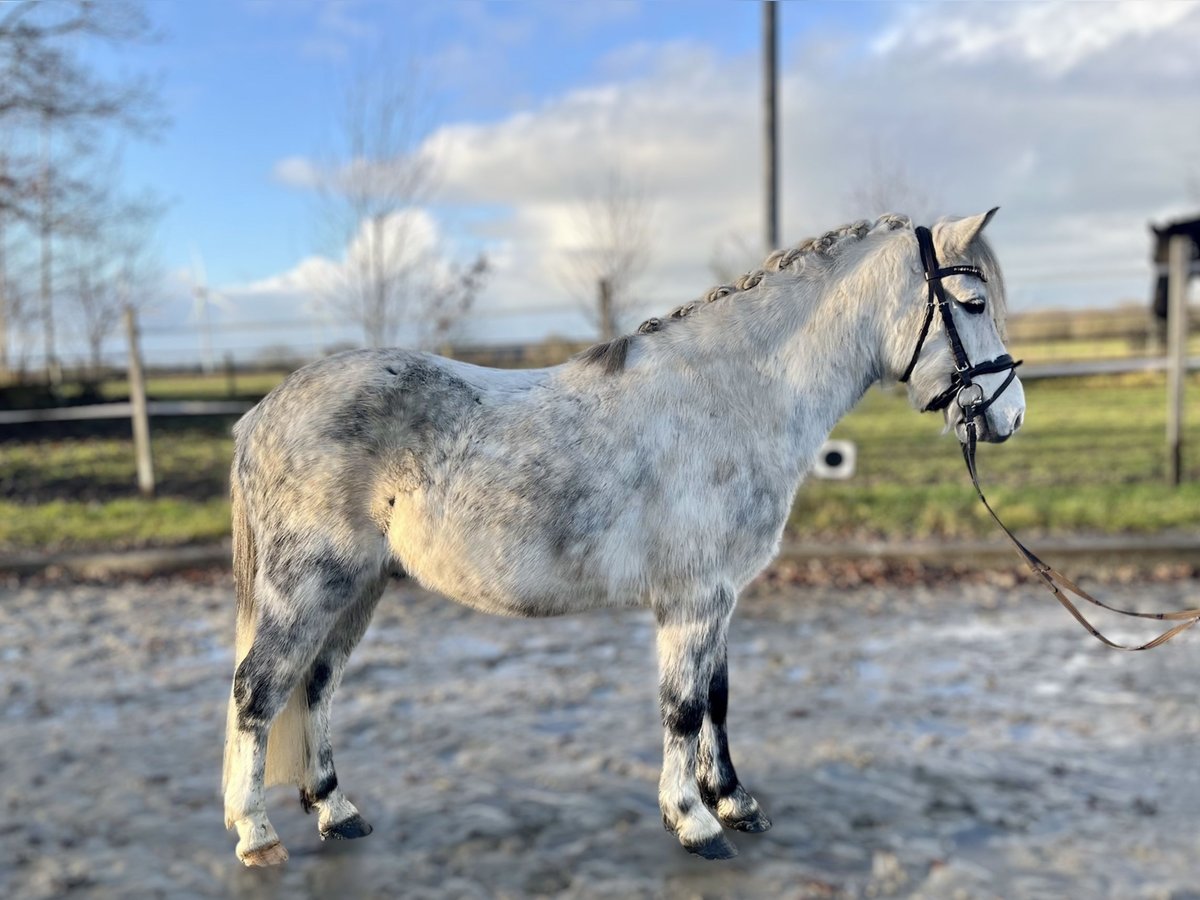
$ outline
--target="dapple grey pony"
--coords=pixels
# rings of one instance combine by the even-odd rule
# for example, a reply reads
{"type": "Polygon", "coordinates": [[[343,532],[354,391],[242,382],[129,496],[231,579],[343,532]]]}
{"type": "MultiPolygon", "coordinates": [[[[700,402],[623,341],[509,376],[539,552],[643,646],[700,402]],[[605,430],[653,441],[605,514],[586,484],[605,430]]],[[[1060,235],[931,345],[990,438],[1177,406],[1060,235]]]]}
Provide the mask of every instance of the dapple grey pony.
{"type": "MultiPolygon", "coordinates": [[[[650,607],[656,618],[664,744],[659,797],[664,822],[687,850],[708,858],[728,858],[737,852],[721,828],[761,832],[772,824],[736,775],[727,741],[727,628],[739,593],[775,556],[796,490],[834,424],[878,381],[894,382],[914,354],[926,304],[926,286],[911,221],[891,215],[846,226],[770,256],[758,270],[557,367],[501,372],[403,350],[345,352],[293,373],[237,424],[232,493],[237,612],[236,665],[228,716],[224,786],[226,824],[238,830],[237,856],[249,866],[282,862],[288,856],[266,814],[264,785],[295,783],[305,809],[317,811],[321,837],[357,838],[372,830],[339,788],[329,739],[330,705],[348,658],[367,627],[390,572],[401,569],[426,587],[478,610],[512,616],[549,616],[607,607],[650,607]]],[[[941,261],[974,265],[985,278],[957,273],[943,282],[952,298],[991,315],[953,315],[972,360],[1001,355],[1005,301],[998,263],[981,233],[993,213],[937,222],[932,231],[941,261]]],[[[949,385],[954,366],[940,321],[923,343],[907,388],[918,409],[949,385]]],[[[975,422],[982,440],[1002,441],[1020,426],[1025,406],[1021,384],[1014,379],[975,422]]],[[[954,403],[945,410],[947,426],[963,436],[962,410],[954,403]]],[[[1002,374],[976,378],[988,394],[1000,390],[1002,374]]]]}

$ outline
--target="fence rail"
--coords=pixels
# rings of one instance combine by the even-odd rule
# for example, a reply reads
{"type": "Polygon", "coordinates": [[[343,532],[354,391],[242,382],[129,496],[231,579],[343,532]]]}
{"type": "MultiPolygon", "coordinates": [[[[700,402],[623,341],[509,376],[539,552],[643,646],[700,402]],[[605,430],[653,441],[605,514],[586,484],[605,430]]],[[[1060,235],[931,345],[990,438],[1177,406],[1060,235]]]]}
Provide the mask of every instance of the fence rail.
{"type": "MultiPolygon", "coordinates": [[[[132,402],[125,401],[53,408],[0,411],[0,425],[30,424],[48,422],[130,418],[133,412],[132,402]]],[[[253,404],[245,401],[148,401],[147,410],[150,417],[177,416],[196,416],[239,415],[250,409],[253,404]]]]}
{"type": "MultiPolygon", "coordinates": [[[[1023,366],[1018,372],[1023,382],[1047,379],[1164,371],[1168,365],[1165,357],[1142,357],[1137,358],[1043,363],[1023,366]]],[[[133,405],[124,401],[72,406],[17,410],[0,410],[0,426],[55,422],[130,418],[133,405]]],[[[178,417],[240,415],[253,407],[253,402],[233,400],[203,400],[148,401],[149,417],[178,417]]],[[[1186,360],[1185,367],[1188,372],[1200,371],[1200,355],[1186,360]]]]}

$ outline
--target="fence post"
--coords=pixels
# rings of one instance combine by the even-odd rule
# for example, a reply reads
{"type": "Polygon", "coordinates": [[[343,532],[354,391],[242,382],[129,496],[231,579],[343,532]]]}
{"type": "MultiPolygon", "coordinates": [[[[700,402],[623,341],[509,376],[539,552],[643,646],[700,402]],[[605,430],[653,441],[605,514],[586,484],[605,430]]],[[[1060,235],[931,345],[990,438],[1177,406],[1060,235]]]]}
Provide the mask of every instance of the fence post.
{"type": "Polygon", "coordinates": [[[128,345],[128,371],[129,391],[139,493],[146,497],[152,497],[156,491],[151,451],[147,404],[143,370],[135,314],[132,306],[126,304],[123,315],[128,345]]]}
{"type": "Polygon", "coordinates": [[[1168,478],[1171,485],[1180,485],[1183,479],[1183,396],[1186,377],[1186,351],[1188,324],[1188,311],[1186,302],[1192,243],[1190,236],[1177,235],[1170,238],[1168,259],[1167,378],[1168,398],[1167,425],[1168,478]]]}

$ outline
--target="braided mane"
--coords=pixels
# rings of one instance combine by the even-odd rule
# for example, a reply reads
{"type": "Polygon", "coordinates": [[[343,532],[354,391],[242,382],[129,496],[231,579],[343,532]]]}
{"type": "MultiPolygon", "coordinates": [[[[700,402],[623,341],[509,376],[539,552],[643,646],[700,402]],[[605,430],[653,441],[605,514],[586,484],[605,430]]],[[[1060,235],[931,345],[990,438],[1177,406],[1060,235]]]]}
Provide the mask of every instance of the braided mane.
{"type": "Polygon", "coordinates": [[[871,232],[881,229],[888,231],[911,227],[911,220],[906,216],[886,213],[873,223],[863,220],[841,226],[815,238],[809,238],[792,247],[773,251],[758,269],[746,273],[731,283],[713,287],[699,298],[676,307],[665,317],[652,317],[641,323],[635,334],[625,335],[591,347],[578,356],[583,362],[602,366],[606,374],[614,374],[623,370],[627,359],[630,345],[637,336],[656,333],[711,303],[726,297],[748,291],[758,286],[766,275],[779,273],[792,268],[798,270],[808,261],[828,261],[837,257],[848,242],[860,240],[871,232]]]}

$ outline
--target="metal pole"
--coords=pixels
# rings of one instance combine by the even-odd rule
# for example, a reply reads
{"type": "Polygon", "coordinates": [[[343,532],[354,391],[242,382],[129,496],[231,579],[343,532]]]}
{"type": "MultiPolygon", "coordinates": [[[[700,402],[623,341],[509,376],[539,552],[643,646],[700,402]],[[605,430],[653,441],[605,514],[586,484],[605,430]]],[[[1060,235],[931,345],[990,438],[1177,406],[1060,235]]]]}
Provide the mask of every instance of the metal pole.
{"type": "Polygon", "coordinates": [[[763,0],[763,34],[764,120],[765,228],[764,237],[768,254],[779,246],[778,190],[777,101],[777,58],[776,3],[772,0],[763,0]]]}
{"type": "Polygon", "coordinates": [[[128,345],[129,367],[128,374],[132,424],[139,492],[145,497],[152,497],[156,491],[151,450],[145,384],[134,311],[131,305],[126,304],[124,311],[124,322],[128,345]]]}
{"type": "Polygon", "coordinates": [[[598,311],[600,323],[600,337],[602,341],[607,341],[616,337],[616,326],[613,302],[611,282],[606,278],[601,278],[598,283],[598,311]]]}
{"type": "Polygon", "coordinates": [[[1188,324],[1188,313],[1186,299],[1192,244],[1191,237],[1178,235],[1170,237],[1168,259],[1167,376],[1168,407],[1167,430],[1168,480],[1173,485],[1179,486],[1183,479],[1183,397],[1186,378],[1186,348],[1188,324]]]}

